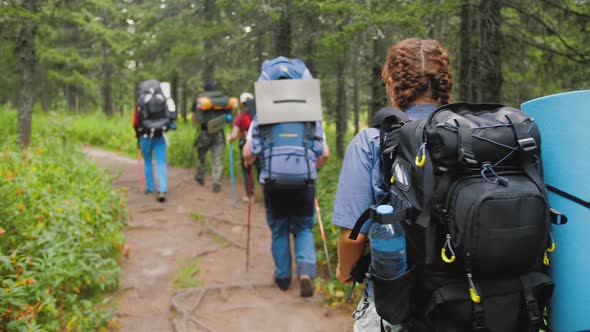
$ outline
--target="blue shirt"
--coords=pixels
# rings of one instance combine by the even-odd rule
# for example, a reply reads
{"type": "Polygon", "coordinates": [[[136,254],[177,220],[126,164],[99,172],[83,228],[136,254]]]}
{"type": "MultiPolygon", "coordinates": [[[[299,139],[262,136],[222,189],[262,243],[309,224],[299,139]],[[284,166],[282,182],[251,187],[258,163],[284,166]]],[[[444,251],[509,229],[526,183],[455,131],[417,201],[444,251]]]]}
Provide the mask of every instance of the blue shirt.
{"type": "MultiPolygon", "coordinates": [[[[380,188],[381,182],[380,163],[380,130],[376,128],[367,128],[356,135],[348,145],[342,165],[335,201],[332,223],[337,226],[352,229],[360,215],[372,205],[379,201],[386,193],[380,188]]],[[[405,112],[411,120],[418,120],[426,118],[437,107],[430,104],[417,104],[409,107],[405,112]]],[[[367,234],[371,223],[366,221],[360,233],[367,234]]]]}

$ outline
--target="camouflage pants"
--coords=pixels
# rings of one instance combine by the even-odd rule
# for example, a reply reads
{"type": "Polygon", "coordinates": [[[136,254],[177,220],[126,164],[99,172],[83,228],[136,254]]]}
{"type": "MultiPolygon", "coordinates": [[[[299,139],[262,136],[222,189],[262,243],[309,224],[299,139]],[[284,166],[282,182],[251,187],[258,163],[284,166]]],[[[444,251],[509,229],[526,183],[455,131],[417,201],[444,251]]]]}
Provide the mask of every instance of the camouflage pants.
{"type": "Polygon", "coordinates": [[[214,184],[221,186],[222,167],[222,158],[224,145],[223,130],[213,134],[210,134],[202,130],[196,143],[197,155],[198,155],[197,178],[204,179],[205,171],[205,163],[207,151],[211,148],[212,154],[212,171],[214,184]]]}

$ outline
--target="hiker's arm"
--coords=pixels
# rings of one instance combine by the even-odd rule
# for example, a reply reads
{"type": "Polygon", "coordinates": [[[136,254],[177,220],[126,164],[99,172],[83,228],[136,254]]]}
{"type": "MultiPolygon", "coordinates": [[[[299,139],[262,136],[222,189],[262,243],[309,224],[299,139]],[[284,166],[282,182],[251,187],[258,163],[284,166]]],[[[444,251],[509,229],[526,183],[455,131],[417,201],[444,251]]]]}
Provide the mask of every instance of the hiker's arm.
{"type": "Polygon", "coordinates": [[[336,271],[336,278],[343,283],[352,283],[352,279],[351,272],[364,253],[367,241],[367,235],[360,233],[355,241],[348,238],[352,230],[345,228],[341,228],[338,243],[338,263],[336,271]]]}
{"type": "Polygon", "coordinates": [[[368,208],[373,204],[375,199],[373,189],[373,170],[376,164],[372,156],[376,156],[373,139],[379,139],[379,132],[374,132],[369,138],[364,130],[355,136],[348,146],[342,164],[334,205],[334,212],[332,218],[332,224],[341,228],[338,240],[338,261],[337,278],[343,282],[351,282],[351,272],[363,254],[366,246],[369,223],[364,224],[356,241],[348,238],[358,219],[364,212],[368,208]]]}
{"type": "Polygon", "coordinates": [[[238,126],[234,125],[233,128],[232,133],[227,136],[228,141],[232,142],[237,139],[239,134],[240,128],[238,126]]]}
{"type": "Polygon", "coordinates": [[[247,140],[244,146],[242,151],[242,155],[244,159],[245,165],[247,167],[251,167],[249,166],[253,165],[257,158],[256,156],[252,154],[252,142],[251,140],[247,140]]]}
{"type": "Polygon", "coordinates": [[[316,163],[316,167],[318,170],[325,164],[328,159],[330,155],[330,151],[326,141],[324,138],[323,143],[323,145],[322,154],[317,158],[316,163]]]}

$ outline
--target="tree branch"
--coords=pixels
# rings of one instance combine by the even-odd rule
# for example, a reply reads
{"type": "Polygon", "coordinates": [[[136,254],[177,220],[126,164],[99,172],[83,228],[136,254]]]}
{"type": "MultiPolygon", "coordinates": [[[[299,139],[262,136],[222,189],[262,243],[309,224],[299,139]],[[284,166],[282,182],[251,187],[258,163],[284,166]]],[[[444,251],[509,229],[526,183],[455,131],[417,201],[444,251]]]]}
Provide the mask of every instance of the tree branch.
{"type": "Polygon", "coordinates": [[[577,56],[584,58],[588,56],[588,55],[579,52],[573,47],[568,44],[564,39],[559,32],[558,32],[547,23],[537,16],[532,14],[517,6],[513,4],[507,3],[504,5],[514,9],[518,12],[526,16],[527,17],[532,19],[543,26],[546,30],[557,37],[564,46],[577,56]]]}

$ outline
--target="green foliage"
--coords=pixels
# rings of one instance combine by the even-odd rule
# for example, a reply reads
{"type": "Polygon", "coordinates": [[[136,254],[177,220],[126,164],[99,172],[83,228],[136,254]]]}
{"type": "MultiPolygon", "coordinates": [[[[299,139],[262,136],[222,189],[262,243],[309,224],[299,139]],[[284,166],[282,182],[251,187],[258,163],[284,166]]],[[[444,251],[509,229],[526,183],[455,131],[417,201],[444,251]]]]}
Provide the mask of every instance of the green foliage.
{"type": "Polygon", "coordinates": [[[202,286],[202,281],[197,278],[199,271],[199,259],[194,259],[192,260],[187,260],[182,262],[179,268],[176,273],[173,284],[176,289],[193,288],[202,286]]]}
{"type": "MultiPolygon", "coordinates": [[[[6,331],[77,331],[106,330],[111,314],[98,308],[101,294],[117,289],[120,272],[117,260],[124,245],[124,239],[121,231],[125,215],[126,200],[111,188],[110,177],[71,145],[63,145],[63,140],[47,135],[35,136],[34,143],[30,148],[22,150],[15,145],[16,138],[2,131],[1,136],[8,139],[0,143],[0,220],[0,324],[6,331]]],[[[2,130],[8,121],[2,111],[0,120],[2,130]]]]}

